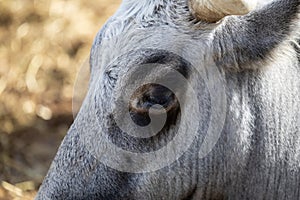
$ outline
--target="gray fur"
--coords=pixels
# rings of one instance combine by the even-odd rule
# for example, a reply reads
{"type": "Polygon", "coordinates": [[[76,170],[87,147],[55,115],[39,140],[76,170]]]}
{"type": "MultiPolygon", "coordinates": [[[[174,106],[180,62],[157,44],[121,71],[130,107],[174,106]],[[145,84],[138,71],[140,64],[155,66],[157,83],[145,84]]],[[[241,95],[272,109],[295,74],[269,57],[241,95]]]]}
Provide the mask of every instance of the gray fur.
{"type": "MultiPolygon", "coordinates": [[[[63,142],[36,197],[37,200],[53,199],[259,199],[300,199],[300,79],[299,46],[299,0],[279,0],[245,16],[230,16],[215,24],[210,24],[193,19],[188,8],[187,0],[124,0],[121,7],[98,34],[91,51],[91,75],[89,91],[82,107],[78,115],[63,142]],[[131,151],[152,151],[154,145],[160,146],[170,139],[177,129],[178,121],[167,129],[162,130],[161,136],[140,145],[138,141],[130,143],[130,137],[117,128],[110,116],[115,109],[117,96],[114,92],[125,87],[123,81],[128,75],[128,67],[144,62],[153,54],[159,52],[173,52],[165,57],[165,61],[157,58],[155,62],[164,62],[171,63],[170,55],[178,55],[186,60],[188,64],[204,69],[203,73],[210,70],[206,63],[207,57],[212,56],[215,60],[219,71],[224,76],[227,99],[226,121],[217,144],[206,157],[199,159],[198,152],[204,137],[203,133],[207,128],[206,120],[210,115],[211,110],[210,106],[211,102],[208,89],[200,75],[190,70],[188,78],[197,92],[201,116],[197,117],[191,114],[191,124],[196,123],[200,124],[196,139],[187,151],[171,165],[154,172],[142,173],[132,173],[120,172],[105,165],[97,160],[94,153],[89,150],[82,138],[89,138],[98,142],[101,149],[102,139],[99,135],[99,131],[109,138],[109,130],[113,133],[110,139],[121,147],[131,151]],[[127,138],[122,141],[118,136],[127,138]]],[[[181,61],[174,61],[172,66],[181,61]]]]}

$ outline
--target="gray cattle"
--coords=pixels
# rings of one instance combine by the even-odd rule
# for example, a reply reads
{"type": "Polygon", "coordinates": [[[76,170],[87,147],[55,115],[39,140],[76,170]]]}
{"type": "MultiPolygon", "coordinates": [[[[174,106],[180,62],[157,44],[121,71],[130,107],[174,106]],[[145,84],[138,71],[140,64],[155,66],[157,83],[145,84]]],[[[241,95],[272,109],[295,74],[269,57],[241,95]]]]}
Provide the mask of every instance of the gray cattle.
{"type": "Polygon", "coordinates": [[[123,0],[121,7],[105,25],[97,36],[92,47],[90,60],[91,74],[88,93],[74,123],[62,143],[36,198],[37,200],[56,199],[235,199],[300,199],[300,95],[299,0],[277,0],[264,6],[259,6],[255,9],[243,1],[235,1],[229,6],[230,1],[172,0],[123,0]]]}

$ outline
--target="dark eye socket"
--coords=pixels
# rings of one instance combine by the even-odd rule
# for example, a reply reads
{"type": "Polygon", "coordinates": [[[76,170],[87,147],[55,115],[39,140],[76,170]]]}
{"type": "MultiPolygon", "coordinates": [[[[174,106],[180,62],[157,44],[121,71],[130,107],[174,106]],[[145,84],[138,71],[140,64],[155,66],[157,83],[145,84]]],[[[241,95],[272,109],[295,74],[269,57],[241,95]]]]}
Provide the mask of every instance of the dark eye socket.
{"type": "Polygon", "coordinates": [[[158,104],[162,106],[166,109],[173,103],[174,103],[175,98],[176,98],[172,91],[165,87],[160,85],[152,86],[153,87],[155,87],[146,92],[141,100],[141,102],[139,102],[141,107],[148,108],[152,107],[154,105],[158,104]]]}
{"type": "Polygon", "coordinates": [[[141,126],[145,126],[149,124],[151,120],[150,121],[149,114],[149,110],[150,108],[155,110],[155,114],[159,117],[159,115],[163,114],[167,114],[167,124],[171,124],[175,123],[179,109],[179,104],[175,95],[172,91],[165,87],[157,84],[147,84],[137,89],[135,93],[131,97],[129,105],[129,110],[132,118],[135,123],[141,126]]]}
{"type": "Polygon", "coordinates": [[[151,107],[155,109],[155,105],[159,105],[163,107],[167,111],[171,110],[172,108],[176,107],[177,101],[175,94],[172,91],[165,87],[157,84],[148,84],[143,86],[136,90],[136,91],[133,95],[130,101],[130,107],[131,111],[142,112],[148,112],[149,108],[151,107]]]}

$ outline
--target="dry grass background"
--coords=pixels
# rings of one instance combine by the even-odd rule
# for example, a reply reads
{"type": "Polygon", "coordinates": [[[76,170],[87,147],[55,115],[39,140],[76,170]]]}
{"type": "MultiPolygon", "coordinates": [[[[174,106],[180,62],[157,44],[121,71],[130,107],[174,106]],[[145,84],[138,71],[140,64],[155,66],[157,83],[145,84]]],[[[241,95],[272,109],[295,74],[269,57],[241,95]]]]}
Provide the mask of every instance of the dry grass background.
{"type": "Polygon", "coordinates": [[[76,75],[82,63],[88,58],[91,45],[94,37],[107,18],[112,15],[119,5],[121,0],[0,0],[0,200],[19,199],[32,199],[44,177],[60,143],[72,121],[72,103],[73,87],[76,75]]]}

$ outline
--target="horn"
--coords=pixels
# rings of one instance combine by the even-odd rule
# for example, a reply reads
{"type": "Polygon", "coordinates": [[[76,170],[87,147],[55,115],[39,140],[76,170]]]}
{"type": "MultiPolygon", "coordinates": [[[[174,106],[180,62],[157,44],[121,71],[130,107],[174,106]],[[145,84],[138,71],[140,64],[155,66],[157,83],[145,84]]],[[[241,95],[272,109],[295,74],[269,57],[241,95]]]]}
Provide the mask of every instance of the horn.
{"type": "Polygon", "coordinates": [[[216,22],[229,15],[242,15],[246,14],[255,9],[257,4],[257,0],[189,0],[189,7],[192,14],[196,19],[205,21],[210,22],[216,22]]]}

